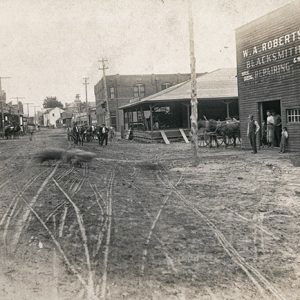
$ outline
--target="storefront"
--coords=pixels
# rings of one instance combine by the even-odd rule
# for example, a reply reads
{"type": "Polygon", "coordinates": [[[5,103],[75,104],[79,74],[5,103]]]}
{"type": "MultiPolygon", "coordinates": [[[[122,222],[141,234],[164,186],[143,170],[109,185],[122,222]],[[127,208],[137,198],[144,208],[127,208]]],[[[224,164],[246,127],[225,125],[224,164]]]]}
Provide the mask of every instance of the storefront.
{"type": "Polygon", "coordinates": [[[276,115],[280,114],[282,122],[282,127],[287,127],[289,134],[288,149],[291,151],[300,151],[300,1],[295,1],[290,4],[285,6],[270,13],[241,27],[236,30],[237,54],[237,69],[239,102],[242,141],[242,145],[245,149],[250,147],[247,137],[247,123],[249,114],[253,114],[260,124],[267,119],[267,110],[276,115]]]}

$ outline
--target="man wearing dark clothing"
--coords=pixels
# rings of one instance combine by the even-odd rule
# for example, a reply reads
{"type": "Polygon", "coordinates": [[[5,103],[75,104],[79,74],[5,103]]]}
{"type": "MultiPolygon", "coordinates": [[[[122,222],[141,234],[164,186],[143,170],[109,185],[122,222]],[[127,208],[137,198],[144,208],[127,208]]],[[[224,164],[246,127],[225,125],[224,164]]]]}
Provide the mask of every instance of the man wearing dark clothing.
{"type": "Polygon", "coordinates": [[[107,145],[108,141],[108,137],[109,129],[104,125],[106,124],[102,124],[102,127],[100,127],[101,137],[101,145],[102,147],[105,140],[105,145],[107,145]]]}
{"type": "Polygon", "coordinates": [[[253,151],[251,152],[255,154],[257,153],[256,138],[257,132],[258,132],[260,128],[257,122],[257,121],[254,120],[254,116],[253,115],[249,115],[248,120],[249,118],[247,132],[247,136],[249,137],[251,146],[253,151]]]}
{"type": "Polygon", "coordinates": [[[102,127],[101,126],[97,126],[96,132],[99,144],[100,145],[101,145],[102,135],[102,127]]]}
{"type": "Polygon", "coordinates": [[[72,131],[75,145],[76,144],[78,144],[79,140],[79,126],[78,128],[76,121],[73,126],[73,130],[72,131]]]}
{"type": "Polygon", "coordinates": [[[277,112],[274,116],[274,143],[276,147],[279,147],[280,145],[281,136],[282,128],[281,117],[277,112]]]}

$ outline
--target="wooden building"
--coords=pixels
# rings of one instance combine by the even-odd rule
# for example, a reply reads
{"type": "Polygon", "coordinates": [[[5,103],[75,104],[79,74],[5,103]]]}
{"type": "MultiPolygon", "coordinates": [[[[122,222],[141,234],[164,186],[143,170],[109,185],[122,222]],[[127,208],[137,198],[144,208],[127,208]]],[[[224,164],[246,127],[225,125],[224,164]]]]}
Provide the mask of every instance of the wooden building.
{"type": "Polygon", "coordinates": [[[241,27],[236,30],[237,54],[237,71],[241,127],[242,141],[242,145],[245,149],[250,147],[248,139],[246,135],[248,118],[249,114],[253,114],[260,124],[266,120],[266,112],[269,110],[280,114],[282,119],[282,126],[287,126],[289,134],[288,149],[291,151],[300,151],[300,1],[295,1],[241,27]]]}
{"type": "MultiPolygon", "coordinates": [[[[131,102],[131,100],[138,101],[142,98],[149,96],[175,85],[185,81],[191,77],[189,73],[182,74],[178,73],[176,74],[150,74],[128,75],[121,75],[119,74],[106,76],[107,93],[111,120],[111,124],[118,132],[122,132],[124,120],[122,112],[119,108],[131,102]]],[[[100,124],[105,123],[105,95],[103,78],[95,85],[94,90],[96,102],[97,123],[100,124]]]]}
{"type": "MultiPolygon", "coordinates": [[[[191,81],[189,80],[168,88],[155,94],[137,101],[134,101],[121,107],[124,115],[124,125],[125,129],[133,128],[134,139],[148,141],[158,141],[162,140],[161,130],[163,130],[169,139],[182,139],[180,129],[183,129],[187,134],[190,130],[190,117],[191,81]]],[[[199,119],[209,119],[224,120],[228,117],[233,117],[238,118],[238,99],[236,73],[236,69],[232,68],[225,68],[216,70],[197,77],[197,85],[198,113],[199,119]]]]}

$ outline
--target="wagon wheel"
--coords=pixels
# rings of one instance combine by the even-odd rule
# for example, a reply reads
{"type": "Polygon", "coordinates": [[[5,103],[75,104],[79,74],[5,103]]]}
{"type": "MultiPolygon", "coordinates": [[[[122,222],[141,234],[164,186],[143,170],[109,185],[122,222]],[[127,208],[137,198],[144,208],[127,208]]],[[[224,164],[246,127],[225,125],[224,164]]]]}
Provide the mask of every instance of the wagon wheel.
{"type": "Polygon", "coordinates": [[[210,144],[210,132],[204,132],[203,139],[204,146],[209,146],[210,144]]]}

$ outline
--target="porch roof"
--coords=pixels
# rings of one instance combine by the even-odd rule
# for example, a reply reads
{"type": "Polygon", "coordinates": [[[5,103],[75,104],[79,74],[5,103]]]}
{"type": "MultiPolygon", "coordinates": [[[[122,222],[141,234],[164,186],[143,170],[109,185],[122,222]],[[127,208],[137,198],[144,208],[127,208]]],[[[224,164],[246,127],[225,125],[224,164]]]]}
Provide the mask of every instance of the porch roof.
{"type": "MultiPolygon", "coordinates": [[[[198,100],[217,100],[234,99],[238,99],[238,94],[236,72],[236,68],[225,68],[221,69],[218,69],[209,73],[197,77],[197,96],[198,100]]],[[[125,105],[119,108],[124,109],[142,105],[143,104],[154,104],[158,102],[162,103],[164,102],[168,102],[189,101],[191,98],[191,80],[189,80],[171,87],[137,101],[125,105]]]]}

